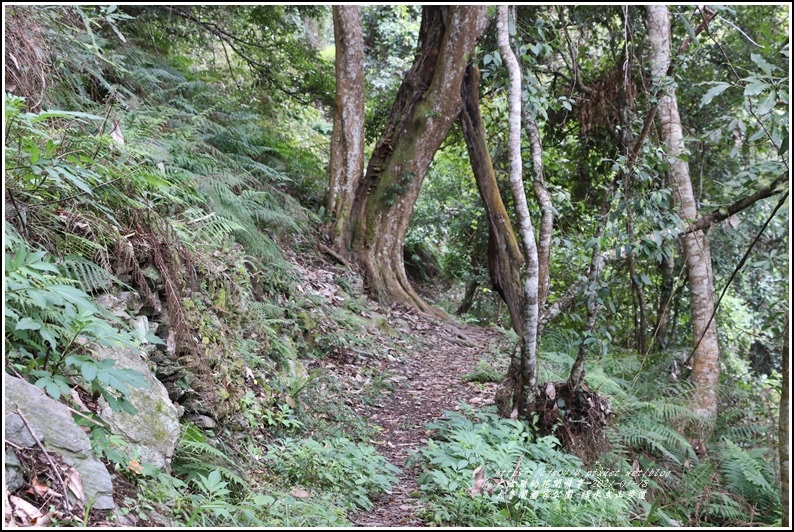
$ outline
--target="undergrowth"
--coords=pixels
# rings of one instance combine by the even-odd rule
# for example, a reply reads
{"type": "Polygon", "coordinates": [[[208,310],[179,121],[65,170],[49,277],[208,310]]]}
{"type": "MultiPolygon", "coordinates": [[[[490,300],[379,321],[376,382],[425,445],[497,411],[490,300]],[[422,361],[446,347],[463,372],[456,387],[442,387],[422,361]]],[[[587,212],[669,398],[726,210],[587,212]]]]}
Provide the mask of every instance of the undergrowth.
{"type": "Polygon", "coordinates": [[[426,504],[425,515],[428,520],[441,525],[465,526],[615,526],[627,522],[630,510],[638,497],[640,488],[632,483],[623,484],[623,491],[607,486],[597,474],[584,472],[580,459],[561,450],[554,436],[537,437],[529,425],[520,421],[499,418],[494,409],[474,411],[464,405],[463,413],[445,412],[445,418],[427,427],[438,432],[414,459],[424,470],[417,480],[426,504]]]}

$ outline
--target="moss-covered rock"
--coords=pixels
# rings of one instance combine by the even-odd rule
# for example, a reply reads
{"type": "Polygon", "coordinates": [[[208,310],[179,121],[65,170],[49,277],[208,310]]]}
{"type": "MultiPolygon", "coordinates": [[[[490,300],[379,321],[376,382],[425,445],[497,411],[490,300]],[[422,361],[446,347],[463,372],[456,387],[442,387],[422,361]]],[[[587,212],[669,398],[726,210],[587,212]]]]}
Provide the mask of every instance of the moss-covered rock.
{"type": "Polygon", "coordinates": [[[98,360],[111,359],[116,361],[115,367],[132,369],[142,374],[148,383],[148,388],[131,389],[130,400],[137,410],[137,414],[131,415],[125,412],[115,412],[103,401],[100,414],[111,427],[113,432],[122,436],[138,454],[141,461],[149,463],[162,469],[168,470],[180,432],[179,420],[182,412],[172,403],[165,388],[152,373],[138,351],[131,349],[116,349],[97,347],[92,353],[98,360]]]}

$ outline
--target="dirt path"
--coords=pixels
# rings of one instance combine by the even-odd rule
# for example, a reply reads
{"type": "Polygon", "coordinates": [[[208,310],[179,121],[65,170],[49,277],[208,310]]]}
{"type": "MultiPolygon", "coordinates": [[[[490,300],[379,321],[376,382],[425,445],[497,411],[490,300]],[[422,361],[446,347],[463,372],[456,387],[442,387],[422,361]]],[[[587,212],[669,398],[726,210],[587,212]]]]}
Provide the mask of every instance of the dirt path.
{"type": "Polygon", "coordinates": [[[392,493],[381,497],[372,510],[351,516],[351,520],[358,526],[375,527],[406,526],[423,526],[417,515],[420,506],[416,481],[419,469],[405,467],[405,461],[411,451],[416,450],[426,443],[428,435],[424,424],[442,416],[445,411],[458,409],[462,400],[476,407],[492,404],[496,386],[492,383],[481,384],[463,381],[463,376],[472,371],[489,352],[489,347],[497,345],[503,335],[495,329],[439,321],[423,316],[407,313],[393,323],[398,332],[408,332],[422,339],[426,347],[404,356],[404,363],[393,363],[390,368],[397,382],[393,391],[384,398],[379,406],[362,408],[372,423],[383,428],[375,444],[381,454],[403,471],[400,483],[394,486],[392,493]]]}

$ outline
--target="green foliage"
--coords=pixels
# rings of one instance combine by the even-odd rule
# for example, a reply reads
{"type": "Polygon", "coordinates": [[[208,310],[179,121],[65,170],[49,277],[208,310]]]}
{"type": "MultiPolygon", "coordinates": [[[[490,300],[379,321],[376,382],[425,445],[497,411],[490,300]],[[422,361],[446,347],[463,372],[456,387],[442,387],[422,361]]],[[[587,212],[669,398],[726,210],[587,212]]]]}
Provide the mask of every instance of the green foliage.
{"type": "Polygon", "coordinates": [[[277,433],[283,430],[298,430],[302,428],[303,424],[295,415],[289,404],[285,403],[280,404],[277,408],[266,408],[250,389],[241,400],[241,413],[253,430],[264,429],[277,433]]]}
{"type": "Polygon", "coordinates": [[[148,387],[142,375],[130,369],[115,368],[113,359],[98,361],[84,354],[86,345],[96,344],[111,347],[138,347],[137,337],[112,316],[92,303],[89,295],[75,285],[69,274],[69,270],[52,261],[44,250],[33,251],[13,228],[6,226],[6,239],[4,247],[4,273],[7,287],[4,307],[6,364],[18,372],[35,380],[35,384],[55,399],[70,395],[74,377],[81,379],[91,391],[102,395],[114,410],[123,410],[132,413],[136,411],[129,401],[130,387],[148,387]]]}
{"type": "MultiPolygon", "coordinates": [[[[211,444],[205,435],[193,425],[187,424],[183,429],[174,457],[172,474],[166,474],[158,470],[149,470],[144,463],[143,472],[132,479],[138,486],[140,498],[136,500],[127,499],[121,512],[133,515],[145,523],[153,524],[165,519],[162,525],[202,526],[243,526],[256,527],[279,526],[343,526],[348,524],[344,509],[336,504],[336,497],[326,493],[316,493],[309,500],[272,486],[281,479],[270,476],[265,483],[243,470],[246,466],[251,467],[246,458],[242,461],[234,459],[225,451],[211,444]]],[[[122,457],[122,464],[126,465],[127,457],[122,457]]]]}
{"type": "Polygon", "coordinates": [[[267,455],[270,469],[295,483],[308,487],[317,488],[334,492],[353,508],[368,509],[372,508],[371,495],[389,492],[391,485],[397,482],[395,475],[400,471],[382,457],[378,455],[373,447],[354,443],[346,438],[336,438],[322,443],[310,438],[302,440],[286,438],[271,446],[267,455]]]}
{"type": "MultiPolygon", "coordinates": [[[[141,490],[142,500],[128,505],[143,521],[156,522],[158,513],[191,526],[346,526],[345,511],[372,508],[371,495],[389,490],[397,470],[361,442],[376,431],[345,402],[351,383],[333,374],[303,373],[298,357],[372,357],[374,327],[389,332],[388,323],[372,320],[361,300],[324,301],[285,259],[284,249],[304,247],[325,201],[327,152],[333,77],[329,60],[330,30],[328,8],[297,6],[211,7],[13,6],[6,28],[16,32],[5,42],[15,50],[5,102],[6,306],[5,363],[57,398],[67,397],[75,383],[127,411],[130,387],[144,384],[139,375],[87,356],[91,344],[136,346],[136,335],[91,303],[90,296],[120,283],[111,271],[145,293],[149,289],[140,271],[148,261],[163,275],[173,328],[204,343],[196,350],[200,377],[219,397],[208,402],[228,423],[211,439],[193,426],[185,429],[169,476],[145,467],[142,474],[127,467],[136,458],[100,427],[92,427],[94,448],[141,490]],[[252,460],[227,450],[231,428],[250,432],[244,444],[252,460]],[[283,439],[271,445],[263,469],[260,442],[304,431],[311,439],[283,439]],[[285,492],[297,483],[312,490],[311,497],[285,492]],[[108,136],[112,123],[124,134],[123,145],[108,136]],[[266,480],[251,474],[266,468],[266,480]]],[[[579,344],[596,342],[604,348],[588,360],[586,385],[609,399],[614,412],[602,463],[622,473],[659,468],[670,476],[648,479],[645,496],[635,499],[585,500],[585,487],[572,488],[571,496],[532,497],[531,484],[568,469],[596,482],[552,437],[539,438],[526,424],[497,418],[492,412],[453,414],[431,427],[439,432],[418,455],[429,522],[483,526],[720,525],[776,522],[781,510],[773,469],[780,339],[785,337],[788,258],[787,213],[771,222],[717,315],[724,355],[720,413],[710,441],[695,440],[702,428],[689,411],[692,388],[667,376],[678,349],[691,343],[686,288],[674,293],[671,349],[640,357],[631,352],[638,326],[636,290],[630,290],[624,261],[615,261],[604,270],[603,281],[583,290],[605,309],[594,335],[582,336],[582,304],[547,328],[540,353],[540,382],[565,380],[579,344]],[[754,349],[771,354],[768,366],[755,367],[746,354],[754,349]],[[472,496],[478,467],[486,484],[472,496]]],[[[663,278],[657,266],[674,253],[678,227],[665,152],[649,139],[632,162],[616,146],[617,88],[636,91],[618,128],[636,135],[656,96],[632,86],[644,76],[642,8],[521,6],[511,34],[524,65],[524,100],[542,130],[546,180],[555,206],[551,302],[578,279],[593,247],[634,253],[637,285],[645,291],[650,326],[663,278]],[[592,238],[600,201],[612,207],[603,238],[592,238]],[[611,197],[604,197],[605,184],[622,175],[629,176],[611,197]],[[583,99],[579,83],[591,88],[583,99]]],[[[709,39],[700,38],[676,58],[678,100],[689,137],[686,154],[703,210],[715,208],[751,193],[787,171],[789,134],[788,11],[778,6],[735,6],[711,22],[709,39]]],[[[455,132],[427,175],[406,242],[407,266],[428,280],[443,278],[454,291],[470,279],[487,286],[487,226],[463,146],[455,132]]],[[[365,6],[362,10],[365,40],[367,139],[378,137],[403,73],[411,66],[421,10],[419,6],[365,6]]],[[[716,286],[720,287],[773,206],[762,201],[710,234],[716,286]]],[[[505,124],[504,69],[488,34],[481,42],[483,114],[489,134],[505,124]]],[[[388,372],[364,368],[356,394],[369,402],[391,386],[388,372]]],[[[489,323],[498,312],[496,295],[484,288],[469,318],[489,323]]],[[[682,6],[674,14],[674,42],[693,35],[694,10],[682,6]]],[[[385,191],[385,202],[396,202],[414,176],[407,173],[385,191]]],[[[468,380],[499,380],[500,374],[484,359],[468,380]]],[[[504,146],[488,134],[499,178],[506,160],[504,146]]]]}
{"type": "MultiPolygon", "coordinates": [[[[712,442],[702,439],[707,430],[692,412],[689,403],[694,387],[686,381],[675,383],[669,381],[669,353],[640,359],[635,355],[612,347],[609,354],[587,373],[586,384],[607,397],[614,412],[607,433],[610,449],[601,455],[602,462],[610,468],[621,471],[658,470],[666,474],[647,478],[647,496],[636,511],[642,522],[670,527],[674,521],[688,526],[734,524],[758,521],[773,524],[779,511],[778,490],[775,486],[772,449],[758,445],[776,425],[775,407],[767,420],[758,407],[769,399],[756,396],[758,382],[743,389],[731,385],[721,402],[734,405],[724,408],[715,424],[712,442]]],[[[558,333],[551,336],[543,345],[564,349],[572,344],[565,334],[558,333]]]]}
{"type": "Polygon", "coordinates": [[[519,421],[499,418],[493,410],[473,411],[464,405],[464,413],[446,412],[444,419],[427,426],[438,431],[437,437],[428,441],[427,447],[420,450],[416,460],[423,469],[417,481],[427,503],[427,516],[430,521],[444,525],[473,526],[581,526],[625,524],[629,518],[630,498],[613,497],[596,500],[590,497],[595,477],[583,470],[581,461],[576,457],[561,451],[557,439],[551,436],[536,437],[528,425],[519,421]],[[486,480],[475,487],[477,475],[486,480]]]}
{"type": "Polygon", "coordinates": [[[728,442],[719,446],[716,458],[703,461],[683,471],[664,497],[658,497],[654,505],[649,506],[647,523],[671,526],[673,520],[686,526],[716,526],[723,525],[746,526],[751,523],[773,525],[780,521],[779,490],[774,484],[774,472],[770,461],[759,457],[761,453],[744,451],[728,442]]]}
{"type": "Polygon", "coordinates": [[[365,51],[364,57],[366,106],[365,115],[365,134],[368,142],[375,141],[382,132],[404,73],[408,71],[412,64],[420,26],[421,6],[393,5],[371,5],[362,7],[362,29],[365,51]]]}
{"type": "MultiPolygon", "coordinates": [[[[352,388],[332,373],[321,375],[314,379],[305,392],[302,406],[304,429],[317,440],[324,440],[342,437],[357,441],[369,441],[377,438],[378,428],[370,423],[368,419],[357,412],[350,403],[348,398],[352,388]]],[[[371,397],[372,393],[366,384],[362,384],[362,395],[371,397]]]]}
{"type": "Polygon", "coordinates": [[[236,489],[240,490],[246,486],[243,473],[237,464],[222,451],[211,445],[202,431],[192,424],[185,424],[182,428],[182,432],[175,451],[175,455],[172,464],[173,471],[185,481],[189,481],[200,478],[205,479],[212,475],[217,474],[226,482],[234,484],[236,489]]]}
{"type": "Polygon", "coordinates": [[[774,460],[765,449],[743,449],[729,440],[724,440],[718,452],[720,457],[719,469],[724,479],[724,489],[733,495],[740,497],[745,504],[754,508],[761,520],[769,523],[774,521],[774,514],[779,506],[780,490],[776,487],[774,460]]]}

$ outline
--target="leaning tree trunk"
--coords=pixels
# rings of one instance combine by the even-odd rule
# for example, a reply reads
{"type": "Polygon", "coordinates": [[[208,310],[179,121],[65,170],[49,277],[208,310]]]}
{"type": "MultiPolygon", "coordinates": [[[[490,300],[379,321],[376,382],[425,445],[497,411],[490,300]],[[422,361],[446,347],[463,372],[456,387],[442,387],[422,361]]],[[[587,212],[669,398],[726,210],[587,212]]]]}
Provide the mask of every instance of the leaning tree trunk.
{"type": "MultiPolygon", "coordinates": [[[[497,34],[500,53],[509,75],[508,106],[508,156],[510,164],[510,182],[516,209],[521,240],[526,260],[526,267],[524,283],[524,313],[521,333],[522,339],[519,368],[520,378],[514,380],[516,385],[513,396],[514,411],[519,415],[523,416],[529,413],[530,405],[534,399],[537,383],[537,338],[539,313],[538,302],[538,282],[539,270],[537,246],[529,213],[522,175],[521,146],[520,140],[521,128],[521,74],[517,60],[509,44],[508,27],[508,6],[501,4],[498,8],[497,34]]],[[[511,369],[516,365],[514,359],[511,369]]]]}
{"type": "MultiPolygon", "coordinates": [[[[713,292],[709,241],[701,230],[684,235],[683,241],[690,290],[694,343],[693,369],[690,377],[696,386],[693,408],[694,412],[703,419],[713,421],[717,413],[719,376],[719,351],[716,322],[711,319],[715,309],[713,292]]],[[[693,221],[698,218],[698,210],[695,201],[687,162],[680,158],[684,150],[684,138],[674,90],[669,89],[659,97],[658,114],[661,124],[661,135],[667,149],[671,167],[670,171],[674,181],[674,191],[682,219],[693,221]]],[[[667,72],[670,64],[670,30],[668,8],[663,5],[647,6],[647,26],[651,49],[651,68],[654,79],[661,83],[667,72]]]]}
{"type": "Polygon", "coordinates": [[[442,316],[444,312],[427,304],[415,293],[406,276],[403,261],[404,240],[424,177],[433,157],[461,109],[460,88],[468,60],[487,23],[486,6],[432,6],[424,6],[416,59],[399,89],[384,132],[375,147],[364,177],[358,188],[353,208],[354,225],[352,239],[353,256],[363,267],[369,291],[379,300],[400,301],[430,313],[442,316]]]}
{"type": "Polygon", "coordinates": [[[335,250],[344,255],[350,248],[353,222],[351,215],[356,191],[363,176],[364,161],[364,49],[359,6],[347,6],[336,6],[332,8],[336,49],[335,69],[336,75],[336,94],[330,150],[330,176],[327,212],[328,218],[328,235],[335,250]]]}
{"type": "Polygon", "coordinates": [[[489,224],[488,263],[490,277],[494,288],[504,300],[509,310],[513,327],[517,334],[521,334],[524,317],[524,302],[520,269],[523,263],[523,258],[499,190],[488,147],[486,134],[480,111],[478,94],[479,70],[475,65],[469,65],[462,86],[463,107],[460,117],[462,130],[479,193],[485,209],[489,224]]]}

